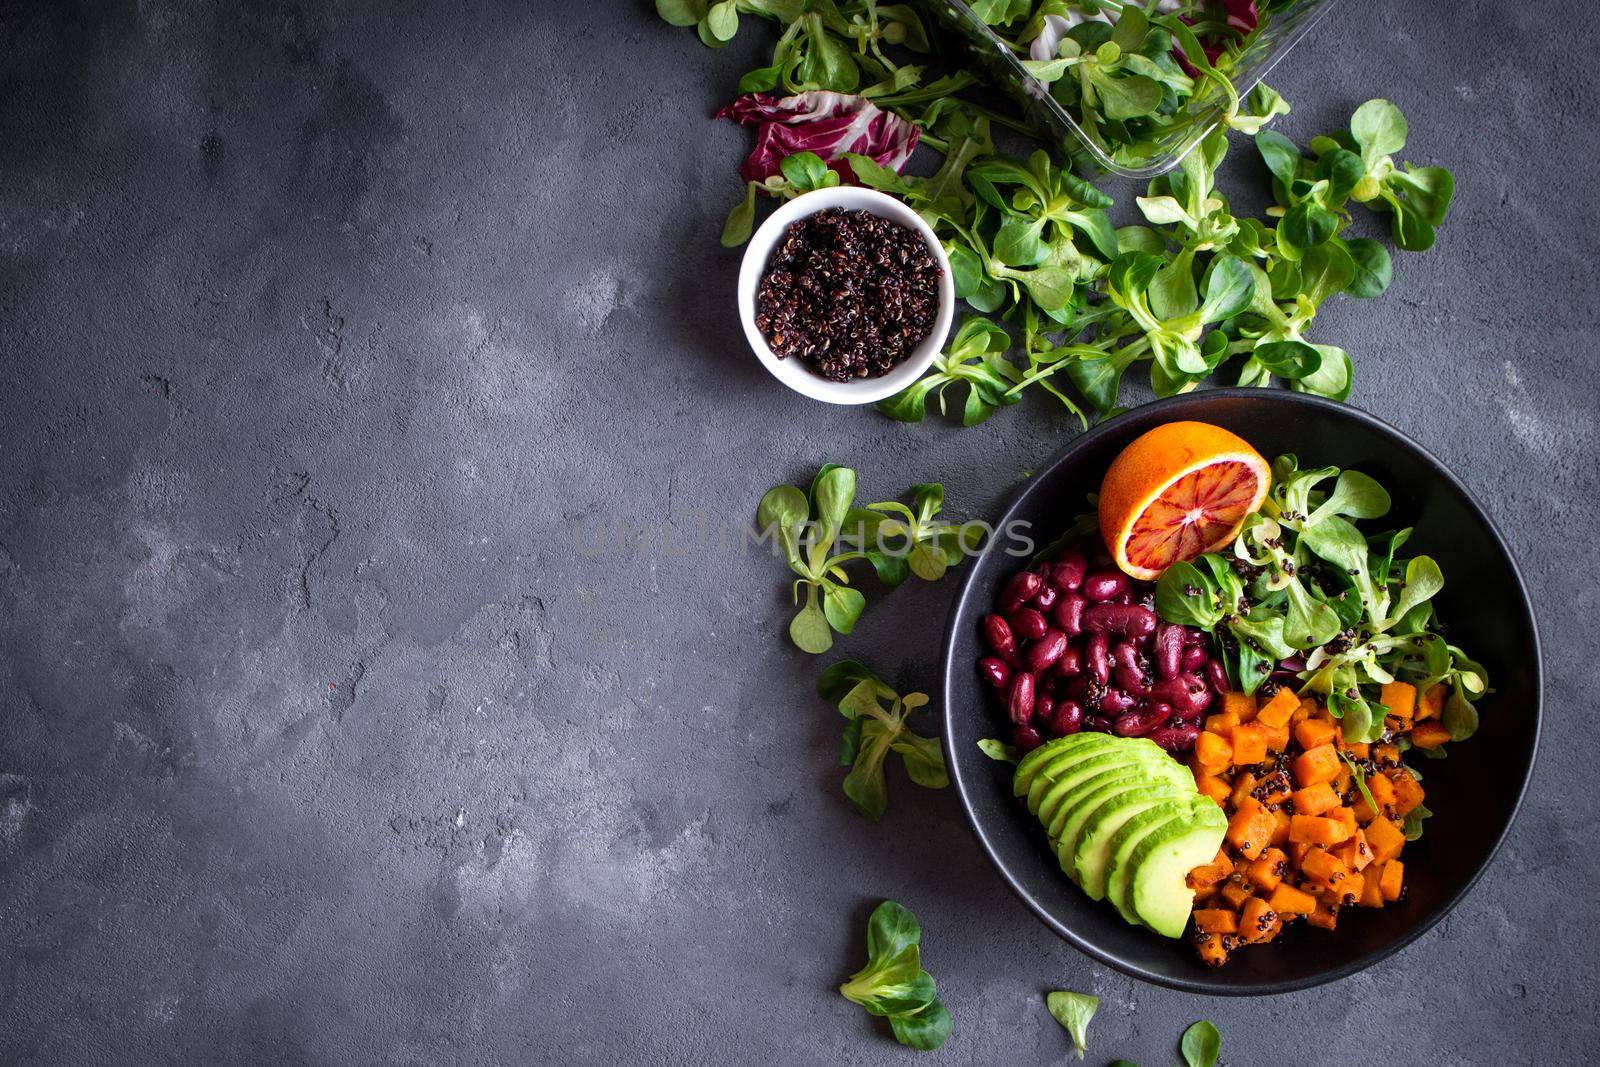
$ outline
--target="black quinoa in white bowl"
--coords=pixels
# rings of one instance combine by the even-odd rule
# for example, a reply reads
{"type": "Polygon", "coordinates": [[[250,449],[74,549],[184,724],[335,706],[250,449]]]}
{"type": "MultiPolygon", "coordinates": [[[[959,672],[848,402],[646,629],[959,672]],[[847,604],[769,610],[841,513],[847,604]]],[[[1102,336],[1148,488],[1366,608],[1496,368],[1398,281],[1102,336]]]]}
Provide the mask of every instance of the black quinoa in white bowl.
{"type": "Polygon", "coordinates": [[[954,315],[954,287],[948,260],[932,231],[915,212],[888,194],[864,188],[841,186],[810,192],[781,205],[751,237],[739,276],[738,299],[741,321],[753,351],[772,374],[796,392],[830,403],[852,405],[876,402],[899,392],[921,378],[942,348],[954,315]]]}

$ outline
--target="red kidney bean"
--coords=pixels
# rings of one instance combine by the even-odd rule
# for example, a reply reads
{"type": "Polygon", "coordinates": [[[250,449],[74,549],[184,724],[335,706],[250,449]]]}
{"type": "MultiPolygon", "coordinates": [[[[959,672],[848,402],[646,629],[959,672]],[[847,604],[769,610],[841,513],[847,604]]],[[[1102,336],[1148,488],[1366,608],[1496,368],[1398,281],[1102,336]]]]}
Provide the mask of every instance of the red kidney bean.
{"type": "Polygon", "coordinates": [[[1053,584],[1046,582],[1032,600],[1032,604],[1041,612],[1048,612],[1059,598],[1061,590],[1053,584]]]}
{"type": "Polygon", "coordinates": [[[1096,683],[1104,687],[1110,678],[1109,639],[1105,633],[1089,634],[1083,645],[1085,668],[1096,683]]]}
{"type": "Polygon", "coordinates": [[[1229,684],[1226,672],[1221,662],[1214,658],[1207,658],[1204,669],[1205,677],[1214,691],[1218,694],[1226,694],[1229,690],[1229,684]]]}
{"type": "Polygon", "coordinates": [[[1163,680],[1152,686],[1149,695],[1151,700],[1169,703],[1179,714],[1190,714],[1208,707],[1213,700],[1213,696],[1206,684],[1195,674],[1184,672],[1172,678],[1163,680]]]}
{"type": "Polygon", "coordinates": [[[1048,726],[1053,716],[1056,705],[1055,699],[1047,694],[1040,693],[1036,695],[1034,714],[1034,721],[1044,726],[1048,726]]]}
{"type": "Polygon", "coordinates": [[[1087,575],[1084,579],[1081,589],[1082,594],[1091,601],[1102,602],[1110,601],[1128,591],[1126,577],[1119,572],[1110,570],[1098,570],[1087,575]]]}
{"type": "Polygon", "coordinates": [[[1070,636],[1076,636],[1083,631],[1083,618],[1087,604],[1086,598],[1077,592],[1065,592],[1060,595],[1052,610],[1052,618],[1058,628],[1070,636]]]}
{"type": "Polygon", "coordinates": [[[1085,719],[1084,730],[1091,732],[1111,733],[1112,729],[1112,720],[1101,716],[1090,716],[1085,719]]]}
{"type": "Polygon", "coordinates": [[[1203,645],[1186,645],[1183,651],[1181,662],[1181,669],[1185,671],[1196,672],[1200,671],[1209,657],[1203,645]]]}
{"type": "Polygon", "coordinates": [[[1049,628],[1045,618],[1039,611],[1026,607],[1022,607],[1011,613],[1007,619],[1009,627],[1015,636],[1031,640],[1041,638],[1049,628]]]}
{"type": "Polygon", "coordinates": [[[1081,647],[1070,643],[1053,667],[1055,675],[1065,678],[1070,678],[1080,675],[1083,670],[1083,660],[1081,647]]]}
{"type": "Polygon", "coordinates": [[[1186,646],[1205,645],[1207,638],[1206,632],[1198,629],[1185,628],[1185,635],[1184,639],[1186,646]]]}
{"type": "Polygon", "coordinates": [[[1041,745],[1043,739],[1037,730],[1030,726],[1020,725],[1014,728],[1012,736],[1014,746],[1020,754],[1025,754],[1041,745]]]}
{"type": "Polygon", "coordinates": [[[1128,693],[1137,698],[1142,698],[1149,693],[1149,683],[1144,674],[1136,669],[1120,666],[1114,668],[1113,677],[1117,686],[1128,693]]]}
{"type": "Polygon", "coordinates": [[[1008,693],[1008,714],[1013,723],[1020,725],[1026,724],[1032,718],[1036,701],[1036,677],[1027,671],[1017,671],[1012,677],[1008,693]]]}
{"type": "Polygon", "coordinates": [[[1037,594],[1043,583],[1039,575],[1030,571],[1022,571],[1012,576],[1003,588],[997,604],[1002,614],[1009,615],[1037,594]]]}
{"type": "Polygon", "coordinates": [[[1099,709],[1102,714],[1109,716],[1117,716],[1135,707],[1138,703],[1137,698],[1119,688],[1111,687],[1106,690],[1099,702],[1099,709]]]}
{"type": "Polygon", "coordinates": [[[1003,617],[997,614],[991,613],[983,617],[981,624],[982,634],[987,645],[1001,660],[1014,667],[1021,662],[1014,636],[1009,625],[1003,617]]]}
{"type": "Polygon", "coordinates": [[[1186,751],[1193,747],[1200,731],[1196,725],[1179,723],[1162,726],[1151,731],[1147,737],[1165,750],[1173,752],[1186,751]]]}
{"type": "Polygon", "coordinates": [[[1115,633],[1132,637],[1146,636],[1154,632],[1159,621],[1155,613],[1139,606],[1104,603],[1096,603],[1088,606],[1084,611],[1083,620],[1084,629],[1090,632],[1115,633]]]}
{"type": "Polygon", "coordinates": [[[1051,576],[1054,583],[1064,591],[1078,591],[1086,574],[1086,562],[1082,552],[1075,549],[1067,549],[1060,554],[1052,566],[1051,576]]]}
{"type": "Polygon", "coordinates": [[[1076,702],[1069,699],[1061,701],[1056,705],[1050,728],[1058,737],[1078,732],[1082,728],[1084,721],[1084,713],[1082,707],[1076,702]]]}
{"type": "Polygon", "coordinates": [[[1098,685],[1089,675],[1083,674],[1070,679],[1065,690],[1066,699],[1075,700],[1088,711],[1096,710],[1105,687],[1098,685]]]}
{"type": "Polygon", "coordinates": [[[1183,643],[1184,629],[1181,625],[1162,622],[1158,627],[1155,634],[1155,662],[1157,671],[1161,678],[1170,678],[1176,675],[1182,668],[1184,649],[1183,643]]]}
{"type": "Polygon", "coordinates": [[[978,660],[977,664],[980,675],[988,684],[997,689],[1003,689],[1009,681],[1011,673],[1010,667],[1000,658],[993,656],[987,656],[978,660]]]}
{"type": "Polygon", "coordinates": [[[1171,717],[1172,709],[1168,705],[1157,703],[1131,709],[1119,715],[1113,724],[1113,732],[1122,737],[1134,737],[1145,736],[1162,725],[1171,717]]]}
{"type": "Polygon", "coordinates": [[[1050,630],[1029,646],[1025,654],[1025,659],[1029,670],[1035,673],[1042,673],[1050,668],[1065,651],[1069,643],[1067,635],[1057,630],[1050,630]]]}
{"type": "Polygon", "coordinates": [[[1132,641],[1125,639],[1114,642],[1110,647],[1109,654],[1114,666],[1128,667],[1142,672],[1139,649],[1132,641]]]}

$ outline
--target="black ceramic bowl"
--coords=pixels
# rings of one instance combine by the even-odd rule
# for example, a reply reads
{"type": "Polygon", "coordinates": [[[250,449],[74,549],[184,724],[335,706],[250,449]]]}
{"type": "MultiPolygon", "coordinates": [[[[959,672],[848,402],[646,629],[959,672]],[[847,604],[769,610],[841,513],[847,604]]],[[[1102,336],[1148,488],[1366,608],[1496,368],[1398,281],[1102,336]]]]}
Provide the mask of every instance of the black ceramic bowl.
{"type": "Polygon", "coordinates": [[[1436,602],[1455,643],[1486,665],[1493,692],[1480,702],[1481,726],[1475,737],[1450,747],[1448,760],[1420,761],[1432,816],[1421,839],[1405,848],[1407,895],[1380,910],[1347,908],[1333,933],[1296,922],[1271,944],[1241,950],[1220,970],[1202,966],[1187,940],[1169,940],[1124,922],[1110,906],[1092,901],[1062,874],[1039,826],[1011,797],[1009,765],[987,759],[976,746],[980,738],[1009,736],[1009,728],[974,666],[983,650],[977,627],[1003,581],[1028,561],[1005,553],[1000,537],[968,570],[950,620],[945,642],[945,750],[950,776],[980,842],[1012,889],[1050,928],[1088,954],[1135,977],[1190,992],[1235,995],[1287,992],[1345,977],[1403,948],[1439,921],[1479,878],[1510,828],[1531,772],[1539,732],[1541,693],[1540,651],[1530,603],[1516,566],[1494,525],[1459,482],[1432,456],[1386,423],[1353,408],[1286,391],[1216,390],[1161,401],[1122,415],[1077,438],[1032,476],[995,526],[1026,520],[1040,546],[1054,539],[1086,506],[1113,457],[1134,438],[1161,423],[1185,418],[1215,423],[1242,436],[1269,458],[1293,451],[1304,467],[1334,465],[1370,473],[1390,490],[1394,505],[1383,526],[1416,526],[1406,551],[1435,557],[1447,581],[1436,602]]]}

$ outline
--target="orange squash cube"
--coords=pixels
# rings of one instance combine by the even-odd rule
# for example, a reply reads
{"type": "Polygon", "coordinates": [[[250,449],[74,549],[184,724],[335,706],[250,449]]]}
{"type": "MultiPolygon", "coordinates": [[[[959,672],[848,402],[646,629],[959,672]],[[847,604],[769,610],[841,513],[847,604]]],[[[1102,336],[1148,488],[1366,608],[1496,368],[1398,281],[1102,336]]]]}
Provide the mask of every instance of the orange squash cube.
{"type": "Polygon", "coordinates": [[[1370,823],[1365,829],[1366,843],[1372,852],[1374,862],[1385,862],[1398,857],[1406,842],[1402,830],[1392,821],[1386,818],[1379,818],[1370,823]]]}
{"type": "Polygon", "coordinates": [[[1232,757],[1232,743],[1214,731],[1208,729],[1197,737],[1194,749],[1195,760],[1203,767],[1212,771],[1228,767],[1232,757]]]}
{"type": "Polygon", "coordinates": [[[1393,681],[1382,685],[1379,701],[1388,708],[1387,716],[1408,723],[1414,718],[1417,698],[1417,691],[1415,686],[1405,682],[1393,681]]]}
{"type": "Polygon", "coordinates": [[[1433,720],[1419,722],[1413,726],[1407,735],[1412,745],[1419,748],[1430,749],[1437,748],[1450,740],[1450,734],[1440,721],[1433,720]]]}
{"type": "Polygon", "coordinates": [[[1331,785],[1325,782],[1320,782],[1294,791],[1291,800],[1296,814],[1317,816],[1339,805],[1339,800],[1331,785]]]}
{"type": "Polygon", "coordinates": [[[1288,871],[1288,858],[1282,850],[1274,847],[1265,850],[1248,868],[1247,877],[1250,882],[1259,888],[1269,892],[1276,888],[1288,871]]]}
{"type": "Polygon", "coordinates": [[[1307,852],[1300,869],[1313,881],[1330,889],[1339,890],[1350,873],[1349,867],[1327,850],[1322,848],[1314,848],[1307,852]]]}
{"type": "Polygon", "coordinates": [[[1322,782],[1332,782],[1337,779],[1344,765],[1332,744],[1325,743],[1309,748],[1293,761],[1292,770],[1297,785],[1302,788],[1322,782]]]}
{"type": "Polygon", "coordinates": [[[1284,882],[1275,888],[1267,901],[1271,909],[1282,915],[1306,915],[1314,911],[1317,903],[1313,896],[1284,882]]]}
{"type": "Polygon", "coordinates": [[[1228,951],[1223,944],[1223,935],[1212,935],[1196,943],[1197,952],[1202,962],[1211,967],[1220,967],[1226,962],[1228,951]]]}
{"type": "Polygon", "coordinates": [[[1196,929],[1213,934],[1233,934],[1238,932],[1238,914],[1230,909],[1196,909],[1193,913],[1196,929]]]}
{"type": "Polygon", "coordinates": [[[1335,737],[1336,729],[1332,722],[1324,719],[1306,719],[1293,728],[1294,737],[1304,749],[1311,750],[1324,745],[1330,745],[1335,737]]]}
{"type": "Polygon", "coordinates": [[[1205,717],[1205,731],[1231,740],[1232,730],[1240,721],[1237,715],[1230,711],[1226,711],[1205,717]]]}
{"type": "Polygon", "coordinates": [[[1435,684],[1425,691],[1420,699],[1416,716],[1417,721],[1421,721],[1441,718],[1443,706],[1448,692],[1446,685],[1442,682],[1435,684]]]}
{"type": "Polygon", "coordinates": [[[1320,900],[1313,912],[1306,916],[1306,921],[1310,925],[1329,930],[1336,929],[1339,904],[1320,900]]]}
{"type": "Polygon", "coordinates": [[[1231,714],[1236,722],[1251,722],[1257,717],[1257,704],[1254,695],[1241,692],[1228,692],[1223,695],[1222,712],[1225,716],[1231,714]]]}
{"type": "Polygon", "coordinates": [[[1265,728],[1255,723],[1242,723],[1232,729],[1232,761],[1237,765],[1245,766],[1259,764],[1267,759],[1267,733],[1265,728]]]}
{"type": "Polygon", "coordinates": [[[1279,916],[1266,900],[1253,896],[1245,901],[1239,916],[1239,933],[1242,940],[1247,943],[1256,943],[1269,939],[1274,932],[1273,927],[1279,920],[1279,916]]]}
{"type": "Polygon", "coordinates": [[[1380,891],[1385,901],[1392,902],[1399,900],[1403,887],[1403,863],[1398,860],[1390,860],[1384,864],[1378,879],[1380,891]]]}
{"type": "Polygon", "coordinates": [[[1196,776],[1196,786],[1200,793],[1222,806],[1229,796],[1230,790],[1229,784],[1213,774],[1201,774],[1196,776]]]}
{"type": "Polygon", "coordinates": [[[1224,900],[1232,907],[1236,909],[1242,906],[1250,896],[1250,889],[1244,884],[1230,880],[1224,883],[1219,893],[1224,900]]]}
{"type": "Polygon", "coordinates": [[[1376,872],[1369,871],[1364,878],[1362,887],[1358,897],[1359,904],[1364,907],[1379,908],[1383,907],[1384,899],[1381,889],[1380,880],[1376,872]]]}
{"type": "Polygon", "coordinates": [[[1289,834],[1289,842],[1325,847],[1338,844],[1348,839],[1353,834],[1340,820],[1314,816],[1296,815],[1292,816],[1289,834]]]}
{"type": "Polygon", "coordinates": [[[1358,829],[1351,839],[1331,849],[1332,853],[1352,871],[1360,871],[1367,867],[1373,860],[1372,852],[1366,841],[1364,832],[1358,829]]]}
{"type": "Polygon", "coordinates": [[[1268,847],[1274,826],[1272,815],[1260,802],[1248,796],[1244,803],[1238,806],[1229,823],[1226,838],[1242,856],[1253,861],[1268,847]]]}
{"type": "Polygon", "coordinates": [[[1283,727],[1289,724],[1296,709],[1301,704],[1299,699],[1288,687],[1283,687],[1257,712],[1256,721],[1269,727],[1283,727]]]}
{"type": "Polygon", "coordinates": [[[1397,814],[1404,816],[1422,804],[1425,794],[1424,788],[1408,770],[1402,769],[1394,772],[1392,780],[1384,776],[1375,776],[1375,780],[1391,781],[1391,791],[1393,795],[1392,806],[1397,814]]]}

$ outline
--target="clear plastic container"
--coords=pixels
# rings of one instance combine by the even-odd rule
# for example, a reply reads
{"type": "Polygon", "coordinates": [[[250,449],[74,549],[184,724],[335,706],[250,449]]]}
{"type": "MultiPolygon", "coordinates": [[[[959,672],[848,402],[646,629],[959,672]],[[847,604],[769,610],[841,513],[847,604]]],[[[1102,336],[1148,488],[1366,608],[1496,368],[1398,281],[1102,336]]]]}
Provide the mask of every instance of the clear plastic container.
{"type": "MultiPolygon", "coordinates": [[[[1071,113],[1051,95],[1047,86],[1029,75],[1009,46],[975,15],[963,0],[925,0],[927,6],[943,27],[965,44],[974,62],[990,83],[1014,98],[1042,139],[1056,147],[1076,168],[1090,176],[1107,172],[1144,179],[1170,171],[1221,122],[1225,104],[1219,92],[1191,102],[1185,115],[1148,155],[1116,161],[1091,139],[1071,113]]],[[[1235,62],[1231,83],[1242,99],[1334,5],[1337,0],[1301,0],[1273,13],[1235,62]]],[[[1117,0],[1099,0],[1104,7],[1117,7],[1117,0]]]]}

